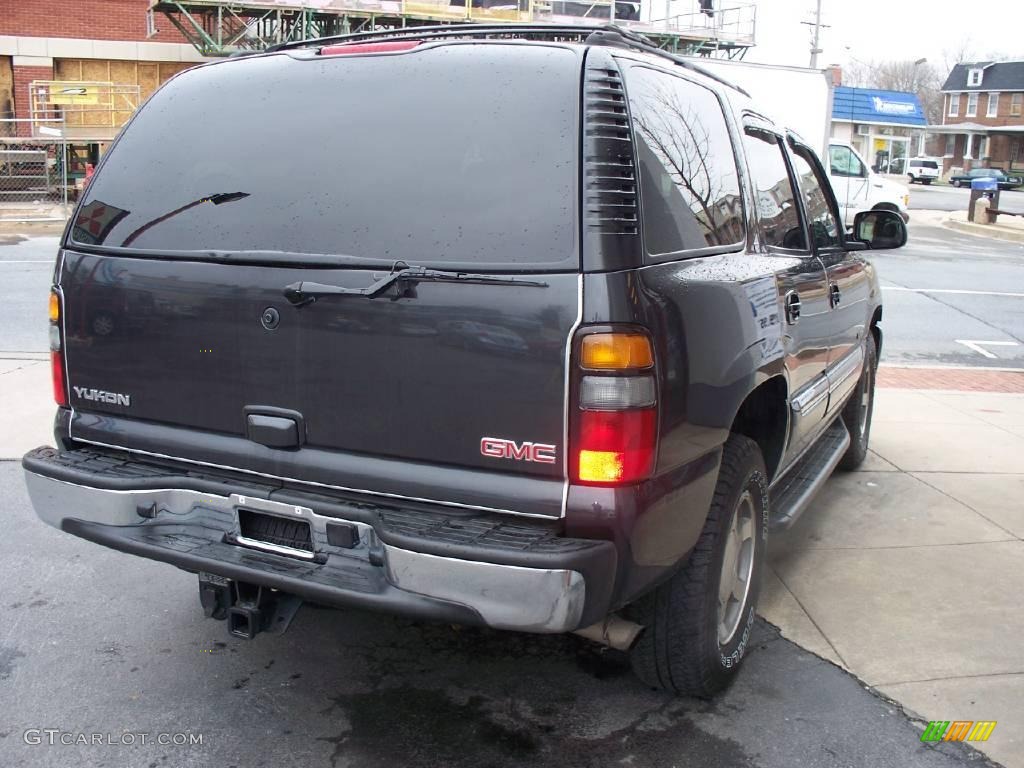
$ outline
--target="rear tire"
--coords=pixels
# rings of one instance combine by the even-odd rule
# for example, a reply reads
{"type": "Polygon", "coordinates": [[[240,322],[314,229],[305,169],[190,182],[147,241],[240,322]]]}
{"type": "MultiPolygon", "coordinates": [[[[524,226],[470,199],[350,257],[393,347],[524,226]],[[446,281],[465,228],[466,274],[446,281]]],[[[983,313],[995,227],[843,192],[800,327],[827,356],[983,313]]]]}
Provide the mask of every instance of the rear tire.
{"type": "Polygon", "coordinates": [[[875,339],[869,333],[865,346],[865,364],[855,391],[844,407],[841,416],[849,432],[851,440],[850,445],[840,461],[839,468],[848,471],[858,469],[867,456],[873,410],[876,367],[875,339]]]}
{"type": "Polygon", "coordinates": [[[717,485],[702,534],[685,564],[667,581],[631,608],[637,620],[646,627],[631,651],[631,662],[637,677],[650,686],[678,694],[707,698],[726,688],[734,678],[748,645],[761,585],[766,547],[769,505],[767,474],[759,446],[746,436],[732,434],[725,443],[717,485]]]}
{"type": "Polygon", "coordinates": [[[925,185],[931,185],[933,179],[927,178],[926,179],[922,179],[922,183],[925,185]]]}

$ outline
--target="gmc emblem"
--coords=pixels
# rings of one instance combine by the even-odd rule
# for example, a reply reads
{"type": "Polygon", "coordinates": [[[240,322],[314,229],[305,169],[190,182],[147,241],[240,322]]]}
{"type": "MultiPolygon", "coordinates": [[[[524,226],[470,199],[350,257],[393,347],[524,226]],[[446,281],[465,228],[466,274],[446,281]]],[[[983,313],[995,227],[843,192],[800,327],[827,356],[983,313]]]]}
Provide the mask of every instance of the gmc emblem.
{"type": "Polygon", "coordinates": [[[556,453],[557,449],[555,445],[526,442],[520,444],[512,440],[489,437],[483,437],[480,443],[480,451],[482,455],[493,458],[518,460],[548,464],[556,464],[556,453]]]}

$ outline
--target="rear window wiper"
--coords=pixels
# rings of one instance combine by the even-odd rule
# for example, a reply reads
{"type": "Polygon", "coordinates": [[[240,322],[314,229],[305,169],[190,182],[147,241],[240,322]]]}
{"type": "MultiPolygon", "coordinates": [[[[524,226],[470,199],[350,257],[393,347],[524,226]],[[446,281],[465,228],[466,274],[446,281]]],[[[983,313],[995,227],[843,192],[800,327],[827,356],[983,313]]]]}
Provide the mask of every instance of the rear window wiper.
{"type": "Polygon", "coordinates": [[[399,299],[404,293],[404,284],[423,282],[462,282],[478,284],[530,286],[535,287],[547,287],[548,283],[535,280],[510,276],[439,270],[416,266],[409,266],[401,263],[384,277],[363,288],[352,288],[307,281],[300,281],[287,285],[283,290],[284,297],[294,306],[299,307],[315,302],[317,299],[329,296],[346,296],[376,298],[386,294],[393,286],[399,290],[392,296],[399,299]]]}

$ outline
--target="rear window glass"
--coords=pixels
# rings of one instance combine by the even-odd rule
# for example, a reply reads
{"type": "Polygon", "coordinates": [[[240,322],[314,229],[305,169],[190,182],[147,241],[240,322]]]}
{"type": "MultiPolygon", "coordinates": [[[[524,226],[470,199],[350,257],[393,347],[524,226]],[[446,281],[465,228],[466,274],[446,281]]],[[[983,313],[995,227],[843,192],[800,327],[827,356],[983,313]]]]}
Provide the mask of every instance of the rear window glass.
{"type": "Polygon", "coordinates": [[[283,54],[220,64],[184,73],[158,92],[134,119],[91,184],[72,231],[74,242],[151,250],[328,254],[438,266],[471,264],[479,268],[576,268],[579,63],[575,52],[555,47],[494,45],[482,56],[479,46],[453,45],[396,55],[321,58],[301,62],[283,54]]]}
{"type": "Polygon", "coordinates": [[[653,255],[663,255],[688,250],[735,245],[744,239],[743,211],[734,153],[721,105],[713,92],[697,84],[644,67],[633,67],[627,73],[627,89],[634,128],[640,172],[643,231],[646,250],[653,255]]]}
{"type": "Polygon", "coordinates": [[[921,160],[911,160],[911,167],[917,167],[933,169],[937,169],[939,167],[935,161],[921,160]]]}

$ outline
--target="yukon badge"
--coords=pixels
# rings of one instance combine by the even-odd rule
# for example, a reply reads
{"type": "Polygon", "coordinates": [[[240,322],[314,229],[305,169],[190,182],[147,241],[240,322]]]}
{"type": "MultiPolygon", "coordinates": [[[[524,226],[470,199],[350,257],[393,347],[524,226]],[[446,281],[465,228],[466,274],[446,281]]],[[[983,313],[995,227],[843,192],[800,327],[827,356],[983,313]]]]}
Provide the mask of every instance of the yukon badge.
{"type": "Polygon", "coordinates": [[[494,458],[552,464],[556,462],[556,445],[525,442],[520,444],[512,440],[489,437],[483,437],[480,443],[480,451],[482,455],[494,458]]]}
{"type": "Polygon", "coordinates": [[[109,404],[130,407],[131,399],[130,395],[99,390],[91,388],[72,386],[76,396],[82,399],[97,402],[101,402],[109,404]]]}

